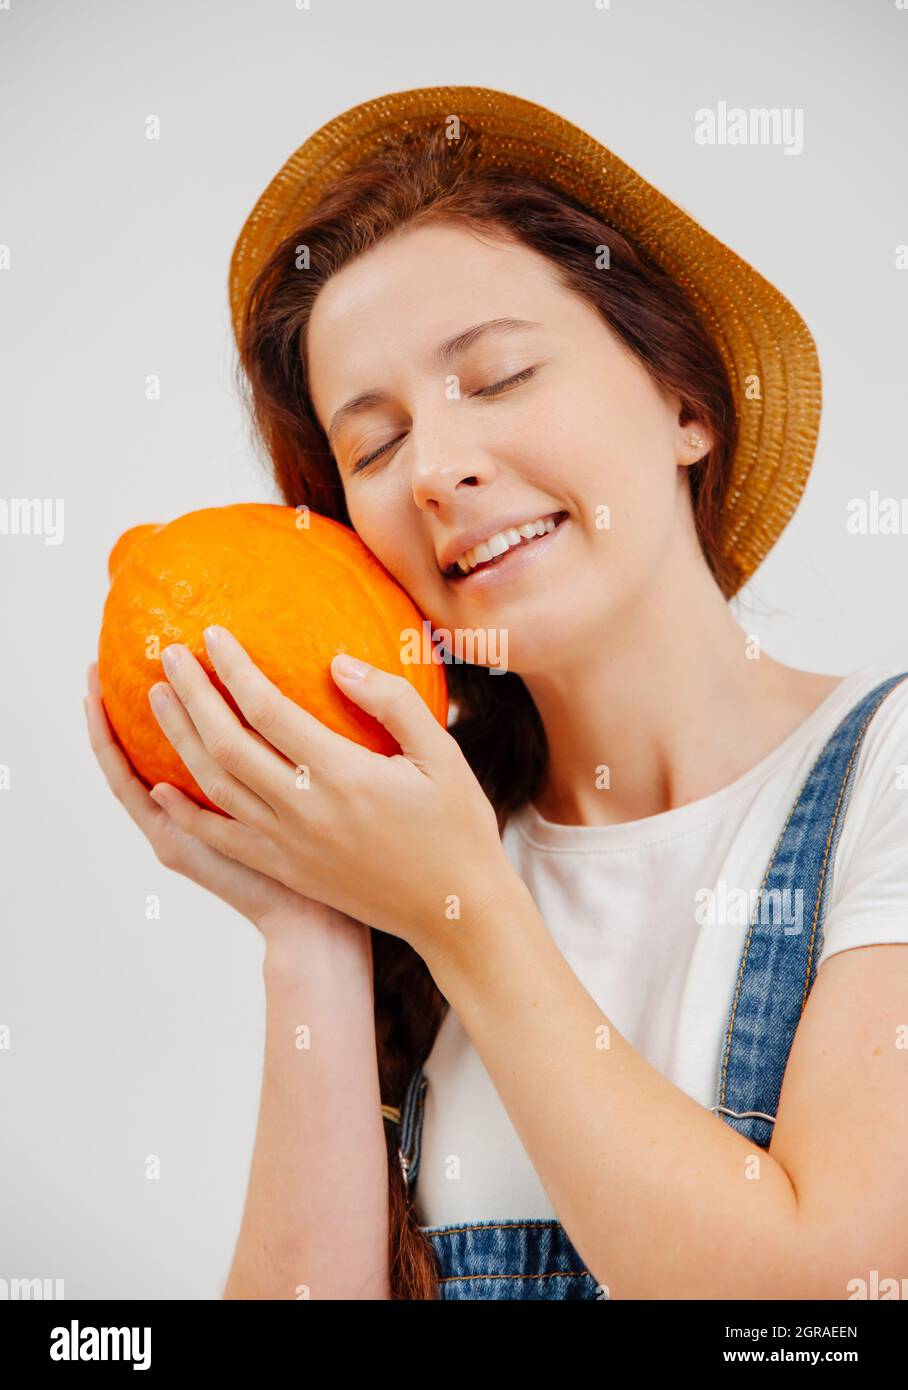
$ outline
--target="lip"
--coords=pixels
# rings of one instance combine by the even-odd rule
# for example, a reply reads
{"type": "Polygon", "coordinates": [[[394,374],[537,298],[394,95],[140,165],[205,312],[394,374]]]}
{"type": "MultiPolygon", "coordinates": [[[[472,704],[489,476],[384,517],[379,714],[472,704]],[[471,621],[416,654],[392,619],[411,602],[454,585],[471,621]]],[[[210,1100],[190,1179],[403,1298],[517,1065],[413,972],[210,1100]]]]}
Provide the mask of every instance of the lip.
{"type": "Polygon", "coordinates": [[[510,549],[494,563],[459,577],[445,577],[445,582],[457,589],[468,588],[472,591],[496,585],[518,574],[528,565],[543,557],[570,523],[570,516],[563,513],[563,519],[554,529],[528,543],[510,549]]]}
{"type": "Polygon", "coordinates": [[[493,535],[511,528],[515,528],[534,520],[559,515],[562,509],[558,509],[545,513],[540,513],[535,517],[528,515],[526,509],[518,514],[514,513],[487,521],[455,536],[443,547],[438,559],[439,568],[443,572],[456,562],[458,558],[466,552],[493,535]]]}

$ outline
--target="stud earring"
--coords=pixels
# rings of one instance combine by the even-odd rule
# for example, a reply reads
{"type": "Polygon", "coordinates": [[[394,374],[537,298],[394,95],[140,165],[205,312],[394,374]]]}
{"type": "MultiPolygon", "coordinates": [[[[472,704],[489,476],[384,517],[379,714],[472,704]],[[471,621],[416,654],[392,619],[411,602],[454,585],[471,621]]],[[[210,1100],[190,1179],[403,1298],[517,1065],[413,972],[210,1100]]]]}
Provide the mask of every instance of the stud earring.
{"type": "Polygon", "coordinates": [[[706,441],[697,433],[693,432],[688,434],[686,442],[692,448],[702,448],[706,441]]]}

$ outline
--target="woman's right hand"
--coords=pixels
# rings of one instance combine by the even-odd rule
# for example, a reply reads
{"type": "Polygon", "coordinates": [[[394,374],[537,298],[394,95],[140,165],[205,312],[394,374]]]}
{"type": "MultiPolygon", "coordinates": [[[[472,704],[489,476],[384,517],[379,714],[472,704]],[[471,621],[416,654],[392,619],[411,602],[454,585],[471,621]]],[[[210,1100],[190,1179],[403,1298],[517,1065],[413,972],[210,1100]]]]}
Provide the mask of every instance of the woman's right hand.
{"type": "Polygon", "coordinates": [[[319,923],[347,935],[355,925],[368,941],[368,933],[362,924],[335,910],[299,894],[273,878],[224,855],[182,830],[161,806],[154,801],[114,737],[102,700],[96,661],[88,667],[88,693],[84,703],[91,745],[111,790],[146,837],[160,863],[209,890],[250,920],[261,932],[269,946],[298,930],[301,922],[319,923]]]}

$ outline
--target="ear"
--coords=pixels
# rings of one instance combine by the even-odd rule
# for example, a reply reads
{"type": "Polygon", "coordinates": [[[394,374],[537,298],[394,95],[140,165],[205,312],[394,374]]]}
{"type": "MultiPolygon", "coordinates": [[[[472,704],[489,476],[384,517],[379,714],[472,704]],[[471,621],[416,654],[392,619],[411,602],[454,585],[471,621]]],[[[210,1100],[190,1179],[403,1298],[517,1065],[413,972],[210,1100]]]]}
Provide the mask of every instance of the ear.
{"type": "Polygon", "coordinates": [[[698,421],[694,419],[681,427],[680,423],[677,428],[676,453],[679,466],[691,466],[706,457],[712,445],[710,430],[698,421]]]}

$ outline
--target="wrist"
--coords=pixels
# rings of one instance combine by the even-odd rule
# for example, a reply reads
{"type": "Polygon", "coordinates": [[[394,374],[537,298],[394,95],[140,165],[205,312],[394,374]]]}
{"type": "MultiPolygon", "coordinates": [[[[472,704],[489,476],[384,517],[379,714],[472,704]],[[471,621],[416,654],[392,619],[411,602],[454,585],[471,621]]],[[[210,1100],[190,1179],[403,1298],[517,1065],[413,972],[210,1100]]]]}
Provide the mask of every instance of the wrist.
{"type": "Polygon", "coordinates": [[[304,975],[310,979],[314,973],[342,973],[347,976],[372,976],[372,946],[370,930],[361,923],[322,904],[312,903],[296,913],[278,912],[261,919],[256,923],[265,941],[265,953],[261,964],[266,983],[304,975]]]}
{"type": "Polygon", "coordinates": [[[477,1040],[495,1033],[502,1019],[533,1010],[545,1011],[561,990],[577,989],[577,978],[555,942],[526,885],[515,873],[516,883],[509,881],[463,924],[459,936],[452,933],[426,960],[436,984],[478,1050],[482,1052],[477,1040]]]}
{"type": "Polygon", "coordinates": [[[456,981],[463,981],[489,967],[498,950],[511,940],[515,932],[526,933],[534,920],[547,933],[529,889],[506,859],[504,870],[495,875],[486,890],[475,893],[460,917],[435,926],[427,938],[426,949],[421,952],[437,985],[443,980],[452,987],[456,981]]]}

